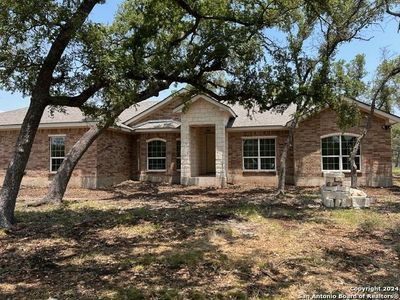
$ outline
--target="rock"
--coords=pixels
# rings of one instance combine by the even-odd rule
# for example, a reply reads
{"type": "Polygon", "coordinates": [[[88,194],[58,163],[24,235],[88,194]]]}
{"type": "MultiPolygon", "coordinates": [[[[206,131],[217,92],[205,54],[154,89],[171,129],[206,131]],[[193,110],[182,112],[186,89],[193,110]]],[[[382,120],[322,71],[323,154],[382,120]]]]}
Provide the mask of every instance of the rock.
{"type": "Polygon", "coordinates": [[[333,207],[350,208],[348,207],[359,208],[370,207],[371,203],[371,199],[367,197],[366,193],[358,189],[353,189],[348,187],[340,186],[329,186],[321,186],[321,197],[323,205],[327,207],[333,207]]]}
{"type": "Polygon", "coordinates": [[[360,196],[367,197],[367,194],[363,191],[358,189],[350,188],[350,195],[353,196],[360,196]]]}

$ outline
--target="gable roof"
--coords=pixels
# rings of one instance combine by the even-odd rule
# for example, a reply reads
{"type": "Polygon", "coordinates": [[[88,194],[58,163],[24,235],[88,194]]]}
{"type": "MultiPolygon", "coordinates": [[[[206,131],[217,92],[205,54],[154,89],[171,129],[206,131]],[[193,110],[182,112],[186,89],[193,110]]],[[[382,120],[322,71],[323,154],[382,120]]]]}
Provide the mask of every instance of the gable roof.
{"type": "Polygon", "coordinates": [[[187,102],[180,105],[174,109],[174,112],[182,112],[186,106],[199,100],[200,99],[202,99],[218,107],[223,110],[227,111],[231,116],[232,117],[237,117],[236,113],[233,111],[231,107],[223,103],[218,101],[211,97],[207,95],[200,94],[194,96],[187,102]]]}
{"type": "MultiPolygon", "coordinates": [[[[256,106],[251,112],[238,103],[232,106],[226,104],[218,101],[211,97],[203,94],[201,94],[193,97],[188,101],[192,103],[200,99],[203,99],[227,111],[232,117],[230,121],[227,125],[228,128],[239,129],[262,128],[284,128],[288,122],[292,119],[292,115],[295,110],[295,105],[290,106],[282,113],[271,111],[259,112],[256,106]]],[[[169,103],[175,100],[176,97],[188,91],[184,88],[166,97],[166,98],[138,114],[135,115],[124,122],[125,126],[131,124],[143,118],[164,107],[169,103]]],[[[176,107],[173,111],[176,112],[181,112],[186,104],[186,102],[176,107]]]]}
{"type": "Polygon", "coordinates": [[[183,88],[173,93],[164,99],[155,103],[155,104],[143,110],[139,113],[132,116],[123,122],[123,124],[128,125],[144,117],[145,116],[150,114],[158,109],[159,109],[166,105],[171,101],[175,99],[175,97],[187,92],[187,89],[183,88]]]}

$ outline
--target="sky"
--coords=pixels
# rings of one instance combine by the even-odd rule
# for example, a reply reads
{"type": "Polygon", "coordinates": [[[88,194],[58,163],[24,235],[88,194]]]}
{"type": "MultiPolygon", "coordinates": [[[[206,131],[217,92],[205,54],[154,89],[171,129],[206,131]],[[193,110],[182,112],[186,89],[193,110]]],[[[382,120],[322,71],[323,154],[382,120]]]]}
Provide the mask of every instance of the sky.
{"type": "MultiPolygon", "coordinates": [[[[340,47],[336,58],[351,60],[356,55],[362,53],[366,54],[366,68],[372,78],[374,71],[382,58],[382,49],[388,49],[389,53],[395,55],[397,50],[400,49],[400,34],[398,31],[399,23],[392,17],[386,17],[381,23],[366,29],[362,33],[362,37],[366,39],[370,39],[369,41],[355,40],[340,47]]],[[[105,4],[96,6],[90,17],[93,21],[108,23],[112,22],[115,13],[122,0],[109,0],[105,4]]],[[[8,92],[0,89],[0,111],[7,111],[24,107],[29,106],[29,98],[23,98],[21,94],[8,92]]],[[[171,89],[161,92],[159,96],[153,99],[162,99],[166,97],[173,91],[178,88],[173,86],[171,89]]]]}

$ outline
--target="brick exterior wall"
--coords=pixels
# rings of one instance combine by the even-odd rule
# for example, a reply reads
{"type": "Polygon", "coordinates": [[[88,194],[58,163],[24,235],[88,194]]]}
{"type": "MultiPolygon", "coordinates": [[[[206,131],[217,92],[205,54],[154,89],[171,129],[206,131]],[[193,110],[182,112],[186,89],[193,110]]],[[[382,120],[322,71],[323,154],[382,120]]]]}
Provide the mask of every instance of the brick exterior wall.
{"type": "Polygon", "coordinates": [[[115,130],[108,130],[98,138],[97,143],[97,186],[101,187],[113,185],[132,178],[133,177],[135,161],[134,146],[134,139],[132,134],[115,130]]]}
{"type": "MultiPolygon", "coordinates": [[[[181,132],[138,133],[131,134],[109,129],[92,145],[79,162],[70,181],[70,186],[95,188],[114,184],[131,178],[161,182],[180,183],[182,172],[176,170],[176,140],[182,137],[182,170],[189,179],[197,174],[191,163],[197,150],[192,147],[196,143],[191,143],[191,129],[202,128],[212,125],[216,138],[216,178],[215,183],[221,184],[220,179],[225,178],[228,183],[239,184],[247,183],[274,186],[277,182],[277,172],[244,172],[242,168],[242,138],[250,136],[276,136],[276,164],[279,171],[279,160],[283,146],[287,136],[287,131],[271,131],[235,132],[227,130],[225,126],[229,116],[226,112],[200,99],[182,113],[182,125],[181,132]],[[147,140],[155,138],[166,139],[166,162],[167,170],[163,172],[147,171],[147,140]]],[[[320,185],[324,182],[321,167],[321,136],[341,132],[336,124],[336,114],[328,109],[300,123],[294,134],[293,149],[290,149],[287,164],[288,183],[299,185],[320,185]]],[[[382,128],[386,121],[375,117],[372,127],[361,145],[361,163],[360,184],[375,186],[391,186],[392,158],[390,131],[382,128]]],[[[23,181],[25,185],[47,186],[54,175],[49,172],[50,156],[49,135],[66,134],[66,154],[88,128],[71,128],[69,129],[39,129],[23,181]]],[[[4,174],[12,155],[19,130],[0,130],[0,184],[3,180],[4,174]]],[[[171,111],[182,101],[176,100],[144,119],[174,119],[180,121],[179,114],[175,114],[171,111]]],[[[347,132],[359,134],[360,129],[353,128],[347,132]]]]}
{"type": "MultiPolygon", "coordinates": [[[[243,171],[243,137],[249,137],[253,136],[258,137],[276,137],[276,170],[278,171],[280,166],[280,157],[289,131],[256,131],[248,132],[245,131],[241,132],[228,132],[228,142],[229,146],[228,151],[228,182],[234,184],[246,183],[249,184],[260,184],[270,186],[276,186],[278,182],[278,172],[256,172],[243,171]]],[[[286,165],[287,163],[287,184],[293,184],[294,165],[293,160],[293,150],[291,146],[289,150],[286,165]]]]}
{"type": "MultiPolygon", "coordinates": [[[[295,179],[296,185],[304,185],[317,186],[323,184],[323,176],[321,164],[321,136],[334,133],[339,133],[340,130],[336,124],[336,115],[334,111],[328,109],[300,123],[294,134],[295,179]]],[[[371,128],[361,144],[361,172],[359,175],[359,183],[363,185],[376,186],[392,186],[392,163],[391,134],[390,130],[381,128],[386,122],[382,119],[375,117],[371,128]]],[[[345,132],[349,133],[360,134],[360,128],[351,128],[345,132]]]]}
{"type": "MultiPolygon", "coordinates": [[[[66,154],[81,136],[86,132],[87,128],[75,128],[73,129],[39,129],[35,138],[30,157],[22,183],[24,185],[47,186],[55,175],[50,173],[50,152],[49,135],[65,134],[66,154]]],[[[70,182],[70,186],[81,187],[88,187],[92,188],[96,187],[96,176],[97,148],[96,141],[84,155],[79,162],[72,175],[70,182]]],[[[5,173],[14,150],[19,131],[17,130],[0,130],[0,182],[3,182],[5,173]]]]}
{"type": "Polygon", "coordinates": [[[180,137],[180,133],[166,132],[163,133],[142,133],[137,136],[137,141],[136,145],[140,148],[134,150],[134,152],[139,152],[140,158],[138,161],[139,163],[138,169],[139,169],[138,176],[140,180],[145,181],[163,182],[170,183],[180,183],[180,172],[176,170],[176,142],[180,137]],[[166,171],[151,171],[147,170],[147,140],[157,138],[166,140],[166,171]]]}

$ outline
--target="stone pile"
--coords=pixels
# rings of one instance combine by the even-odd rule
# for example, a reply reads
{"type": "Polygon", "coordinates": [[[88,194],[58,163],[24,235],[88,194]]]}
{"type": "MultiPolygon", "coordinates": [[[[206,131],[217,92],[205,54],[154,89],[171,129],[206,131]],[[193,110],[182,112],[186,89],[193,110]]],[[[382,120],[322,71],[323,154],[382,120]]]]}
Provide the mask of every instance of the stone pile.
{"type": "Polygon", "coordinates": [[[370,207],[371,199],[367,197],[366,193],[358,189],[350,188],[348,181],[345,181],[345,177],[343,173],[339,172],[330,172],[324,174],[325,181],[325,185],[321,187],[321,196],[323,205],[327,207],[356,208],[363,208],[370,207]]]}

